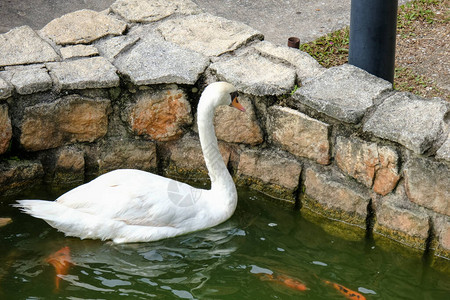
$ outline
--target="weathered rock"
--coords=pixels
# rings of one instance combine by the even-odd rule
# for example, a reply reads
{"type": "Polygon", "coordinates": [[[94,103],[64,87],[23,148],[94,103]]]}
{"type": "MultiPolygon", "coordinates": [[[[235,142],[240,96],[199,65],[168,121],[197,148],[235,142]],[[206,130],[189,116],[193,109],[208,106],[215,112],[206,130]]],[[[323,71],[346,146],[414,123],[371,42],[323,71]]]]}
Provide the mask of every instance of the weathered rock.
{"type": "Polygon", "coordinates": [[[448,161],[450,161],[450,133],[448,133],[444,143],[441,146],[437,151],[436,154],[436,159],[442,159],[448,161]]]}
{"type": "Polygon", "coordinates": [[[436,254],[440,256],[446,257],[448,260],[450,257],[450,217],[446,216],[439,215],[433,218],[433,224],[435,237],[437,241],[436,254]]]}
{"type": "Polygon", "coordinates": [[[84,156],[84,151],[73,147],[63,147],[57,151],[53,177],[53,183],[59,184],[75,182],[83,182],[84,180],[85,161],[84,156]]]}
{"type": "MultiPolygon", "coordinates": [[[[161,146],[164,148],[162,152],[166,167],[164,168],[164,172],[168,175],[188,175],[194,177],[207,177],[207,171],[200,143],[198,137],[192,134],[186,134],[181,139],[167,143],[161,146]]],[[[219,142],[219,149],[226,165],[228,164],[230,157],[230,149],[224,144],[219,142]]]]}
{"type": "Polygon", "coordinates": [[[0,67],[3,66],[25,64],[37,63],[60,60],[60,57],[50,45],[39,37],[29,26],[22,26],[13,29],[4,34],[0,35],[0,53],[2,54],[0,57],[0,67]]]}
{"type": "Polygon", "coordinates": [[[12,223],[12,219],[8,217],[6,218],[0,218],[0,228],[5,226],[11,223],[12,223]]]}
{"type": "Polygon", "coordinates": [[[20,128],[21,132],[20,137],[20,143],[27,151],[34,151],[53,148],[63,145],[68,144],[87,141],[91,142],[105,135],[107,131],[108,117],[110,109],[110,101],[105,99],[94,99],[84,98],[77,95],[72,95],[57,99],[55,102],[39,104],[25,108],[24,116],[20,128]]]}
{"type": "Polygon", "coordinates": [[[263,55],[271,57],[281,61],[286,62],[293,66],[296,70],[297,78],[303,82],[308,79],[315,77],[323,73],[326,69],[319,64],[316,60],[307,53],[300,50],[282,46],[278,46],[266,41],[263,41],[257,44],[253,47],[263,55]]]}
{"type": "Polygon", "coordinates": [[[50,71],[55,82],[55,86],[59,89],[77,89],[100,88],[105,88],[114,87],[119,85],[120,80],[116,72],[116,68],[103,57],[93,57],[91,58],[86,58],[77,60],[60,62],[49,63],[45,64],[50,71]]]}
{"type": "Polygon", "coordinates": [[[398,155],[392,148],[385,146],[381,147],[374,143],[369,143],[356,138],[346,138],[338,135],[336,142],[336,150],[335,159],[338,167],[343,171],[371,189],[373,185],[374,191],[382,195],[386,195],[394,189],[400,177],[398,169],[398,155]]]}
{"type": "Polygon", "coordinates": [[[207,14],[201,14],[169,20],[161,24],[158,29],[165,39],[193,51],[199,52],[207,56],[218,56],[224,53],[233,51],[250,41],[263,38],[262,34],[245,24],[229,20],[219,17],[207,14]]]}
{"type": "Polygon", "coordinates": [[[433,144],[443,133],[444,116],[450,109],[450,105],[444,101],[436,99],[432,100],[423,99],[408,93],[396,93],[384,101],[377,109],[373,115],[365,122],[363,129],[366,132],[370,132],[379,137],[397,142],[412,150],[417,153],[421,154],[430,148],[433,144]]]}
{"type": "Polygon", "coordinates": [[[48,71],[44,65],[29,65],[31,66],[10,67],[6,69],[6,71],[2,72],[2,75],[14,86],[17,93],[22,95],[31,94],[51,89],[52,85],[52,80],[48,73],[48,71]]]}
{"type": "Polygon", "coordinates": [[[413,202],[419,205],[430,209],[436,212],[450,216],[450,168],[444,163],[437,162],[431,159],[416,157],[411,157],[407,162],[404,169],[405,187],[408,198],[413,202]]]}
{"type": "Polygon", "coordinates": [[[40,30],[41,33],[55,42],[55,43],[60,45],[89,43],[107,35],[119,35],[123,33],[127,27],[126,23],[111,16],[94,11],[85,9],[66,14],[59,18],[53,20],[40,30]]]}
{"type": "Polygon", "coordinates": [[[209,59],[199,53],[184,49],[174,44],[167,42],[151,33],[146,36],[144,40],[139,41],[132,49],[119,55],[114,62],[120,73],[127,75],[134,84],[142,85],[168,83],[185,84],[194,84],[198,79],[201,73],[205,70],[209,63],[209,59]]]}
{"type": "Polygon", "coordinates": [[[8,106],[5,104],[1,104],[0,107],[0,154],[1,154],[5,153],[7,149],[8,151],[10,140],[11,142],[12,134],[11,119],[9,118],[8,111],[8,106]]]}
{"type": "Polygon", "coordinates": [[[182,90],[175,88],[155,92],[150,90],[142,91],[135,95],[135,103],[129,107],[127,114],[127,120],[131,128],[136,134],[149,136],[151,139],[159,141],[166,141],[179,138],[184,132],[184,128],[192,123],[192,117],[191,108],[185,93],[182,90]]]}
{"type": "Polygon", "coordinates": [[[2,194],[15,191],[23,187],[29,187],[40,182],[44,174],[42,164],[38,161],[26,161],[6,160],[2,160],[0,163],[0,194],[2,194]]]}
{"type": "Polygon", "coordinates": [[[375,207],[376,221],[374,225],[374,232],[381,234],[410,246],[421,249],[425,249],[430,229],[429,222],[429,217],[424,209],[413,203],[408,200],[401,185],[394,194],[391,194],[375,202],[375,207]]]}
{"type": "Polygon", "coordinates": [[[1,105],[0,106],[0,154],[4,153],[8,150],[12,136],[12,130],[11,121],[9,117],[8,110],[8,106],[3,104],[1,105]]]}
{"type": "Polygon", "coordinates": [[[315,119],[311,118],[304,114],[289,108],[277,106],[273,106],[268,109],[268,115],[267,130],[270,140],[275,144],[295,155],[301,157],[305,157],[316,161],[321,164],[325,165],[329,163],[330,159],[330,147],[328,138],[329,132],[329,125],[315,119]]]}
{"type": "MultiPolygon", "coordinates": [[[[0,77],[0,100],[3,99],[9,98],[12,94],[13,90],[13,87],[7,82],[0,77]]],[[[3,73],[5,72],[0,72],[0,75],[4,75],[3,73]]]]}
{"type": "Polygon", "coordinates": [[[239,90],[248,94],[259,96],[268,95],[278,95],[285,94],[293,90],[295,83],[296,74],[294,70],[280,64],[276,64],[261,56],[254,54],[235,57],[227,60],[222,60],[211,64],[210,68],[216,73],[220,80],[224,80],[230,82],[239,90]]]}
{"type": "Polygon", "coordinates": [[[246,112],[244,113],[231,107],[223,106],[216,108],[214,123],[215,125],[215,130],[217,138],[226,142],[235,143],[242,143],[252,145],[256,145],[263,142],[263,134],[257,120],[255,110],[251,101],[251,100],[244,96],[240,96],[239,99],[240,103],[246,108],[246,112]]]}
{"type": "Polygon", "coordinates": [[[174,14],[188,15],[202,12],[200,8],[193,2],[189,0],[174,0],[170,1],[162,0],[118,0],[111,5],[112,11],[128,21],[131,22],[145,23],[158,21],[174,14]]]}
{"type": "Polygon", "coordinates": [[[61,54],[63,59],[67,59],[77,57],[86,57],[95,56],[99,54],[97,48],[91,45],[77,45],[73,46],[67,46],[60,49],[61,54]]]}
{"type": "Polygon", "coordinates": [[[291,157],[281,152],[267,150],[261,151],[246,149],[240,154],[237,172],[238,183],[248,185],[253,188],[269,194],[274,197],[287,200],[294,205],[296,193],[299,183],[300,175],[302,168],[300,163],[291,157]]]}
{"type": "Polygon", "coordinates": [[[139,140],[131,140],[122,139],[118,140],[113,140],[103,141],[96,144],[87,149],[87,159],[86,163],[89,170],[95,170],[94,173],[101,174],[117,169],[135,169],[154,172],[157,170],[157,165],[158,161],[156,149],[156,145],[154,142],[139,140]]]}
{"type": "Polygon", "coordinates": [[[294,99],[314,109],[338,120],[350,123],[357,123],[361,120],[368,108],[372,106],[376,100],[384,94],[392,89],[392,84],[367,72],[352,65],[345,64],[340,66],[330,68],[315,78],[307,82],[294,93],[294,99]]]}
{"type": "Polygon", "coordinates": [[[305,196],[302,203],[305,207],[331,218],[347,222],[365,228],[368,206],[370,202],[370,197],[366,190],[360,186],[345,178],[342,174],[321,168],[320,170],[312,167],[306,168],[305,187],[305,196]]]}
{"type": "Polygon", "coordinates": [[[140,40],[140,36],[130,35],[125,36],[120,36],[112,37],[108,39],[103,39],[97,42],[95,46],[103,57],[104,57],[110,61],[113,62],[116,57],[121,53],[129,49],[133,46],[140,40]]]}

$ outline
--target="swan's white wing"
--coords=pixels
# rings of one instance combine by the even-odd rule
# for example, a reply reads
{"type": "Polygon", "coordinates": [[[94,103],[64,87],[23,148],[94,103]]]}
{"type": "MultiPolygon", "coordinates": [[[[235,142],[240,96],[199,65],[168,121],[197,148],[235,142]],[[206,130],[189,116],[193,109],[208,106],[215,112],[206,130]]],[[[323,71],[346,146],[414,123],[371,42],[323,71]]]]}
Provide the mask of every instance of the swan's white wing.
{"type": "Polygon", "coordinates": [[[68,192],[57,199],[58,203],[81,212],[107,219],[121,221],[129,225],[152,226],[160,227],[167,226],[177,227],[186,220],[194,217],[199,211],[197,205],[184,205],[179,201],[180,195],[176,196],[177,188],[182,189],[180,194],[184,192],[191,192],[197,190],[185,184],[150,173],[137,170],[117,170],[103,175],[86,184],[80,186],[68,192]]]}

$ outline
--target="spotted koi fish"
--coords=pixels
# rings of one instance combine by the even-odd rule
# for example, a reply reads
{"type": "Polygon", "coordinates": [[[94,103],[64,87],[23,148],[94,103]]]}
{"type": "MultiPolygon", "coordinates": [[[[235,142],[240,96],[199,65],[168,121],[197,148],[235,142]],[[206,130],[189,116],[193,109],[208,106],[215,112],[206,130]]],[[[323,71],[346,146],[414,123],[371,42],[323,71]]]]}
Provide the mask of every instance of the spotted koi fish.
{"type": "Polygon", "coordinates": [[[59,288],[59,284],[60,276],[58,275],[66,275],[70,266],[73,265],[70,255],[70,248],[66,246],[62,248],[56,252],[47,257],[46,262],[49,263],[54,266],[56,272],[55,283],[55,287],[57,291],[59,288]]]}
{"type": "Polygon", "coordinates": [[[323,280],[324,282],[325,283],[331,286],[344,295],[347,299],[354,300],[366,300],[366,298],[362,295],[359,293],[349,289],[346,287],[336,283],[325,280],[323,280]]]}
{"type": "Polygon", "coordinates": [[[308,290],[308,289],[305,284],[295,279],[282,274],[277,275],[269,274],[263,274],[260,276],[261,280],[266,280],[279,283],[283,285],[292,289],[300,291],[304,291],[308,290]]]}

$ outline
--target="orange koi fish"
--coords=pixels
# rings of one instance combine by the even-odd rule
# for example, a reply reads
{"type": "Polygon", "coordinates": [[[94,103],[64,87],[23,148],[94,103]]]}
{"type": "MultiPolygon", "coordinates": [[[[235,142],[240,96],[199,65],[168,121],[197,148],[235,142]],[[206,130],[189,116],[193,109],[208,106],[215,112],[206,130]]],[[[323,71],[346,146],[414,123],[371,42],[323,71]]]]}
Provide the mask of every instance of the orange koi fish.
{"type": "Polygon", "coordinates": [[[66,246],[62,248],[56,252],[47,257],[46,262],[49,263],[54,266],[56,272],[55,283],[55,287],[57,291],[59,288],[59,282],[60,278],[59,275],[66,275],[68,272],[69,267],[73,264],[71,260],[70,253],[70,248],[66,246]]]}
{"type": "Polygon", "coordinates": [[[341,293],[348,299],[353,300],[366,300],[366,298],[362,295],[359,293],[349,289],[339,284],[325,280],[323,280],[324,282],[325,283],[332,286],[341,293]]]}
{"type": "Polygon", "coordinates": [[[283,285],[292,289],[300,291],[304,291],[308,290],[308,289],[305,284],[295,279],[282,274],[278,275],[266,274],[262,274],[260,278],[263,280],[269,280],[267,281],[277,282],[283,285]]]}

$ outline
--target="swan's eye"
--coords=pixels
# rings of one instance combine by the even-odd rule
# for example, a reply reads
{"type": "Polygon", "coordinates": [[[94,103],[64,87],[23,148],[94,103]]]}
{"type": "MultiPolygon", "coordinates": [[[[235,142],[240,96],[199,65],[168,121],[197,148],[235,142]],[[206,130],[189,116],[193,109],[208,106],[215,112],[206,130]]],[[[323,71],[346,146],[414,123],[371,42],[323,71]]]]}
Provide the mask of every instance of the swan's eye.
{"type": "Polygon", "coordinates": [[[236,91],[234,93],[233,91],[230,95],[233,102],[234,101],[238,102],[238,92],[236,91]]]}

